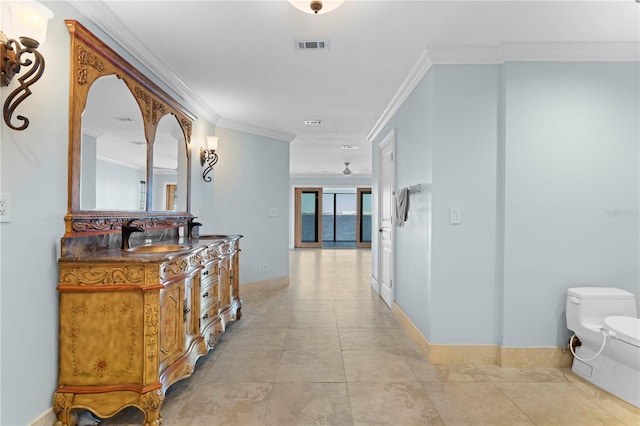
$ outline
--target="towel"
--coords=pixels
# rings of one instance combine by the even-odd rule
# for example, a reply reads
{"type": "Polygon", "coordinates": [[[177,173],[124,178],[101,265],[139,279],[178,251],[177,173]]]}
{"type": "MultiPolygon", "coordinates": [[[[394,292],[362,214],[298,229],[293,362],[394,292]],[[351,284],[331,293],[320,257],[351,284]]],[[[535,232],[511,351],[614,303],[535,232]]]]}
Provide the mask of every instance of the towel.
{"type": "Polygon", "coordinates": [[[393,211],[393,216],[394,222],[398,227],[403,227],[405,222],[408,220],[409,200],[409,189],[405,187],[400,189],[394,193],[395,203],[395,207],[393,211]]]}

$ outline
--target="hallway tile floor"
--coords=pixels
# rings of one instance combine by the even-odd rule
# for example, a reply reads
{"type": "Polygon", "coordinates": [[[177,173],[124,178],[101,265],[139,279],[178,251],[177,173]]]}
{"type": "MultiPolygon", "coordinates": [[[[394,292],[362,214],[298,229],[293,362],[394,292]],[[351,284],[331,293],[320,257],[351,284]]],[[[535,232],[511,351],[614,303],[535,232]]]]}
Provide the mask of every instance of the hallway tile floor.
{"type": "MultiPolygon", "coordinates": [[[[542,368],[501,368],[497,366],[435,366],[429,364],[408,338],[384,303],[370,288],[370,251],[351,249],[326,250],[304,249],[292,251],[290,257],[290,286],[284,289],[243,294],[243,319],[229,326],[216,348],[200,359],[193,376],[175,384],[168,390],[162,411],[165,425],[214,425],[395,425],[640,425],[640,410],[577,377],[568,369],[542,368]]],[[[143,416],[137,409],[129,408],[100,424],[113,426],[142,424],[143,416]]]]}

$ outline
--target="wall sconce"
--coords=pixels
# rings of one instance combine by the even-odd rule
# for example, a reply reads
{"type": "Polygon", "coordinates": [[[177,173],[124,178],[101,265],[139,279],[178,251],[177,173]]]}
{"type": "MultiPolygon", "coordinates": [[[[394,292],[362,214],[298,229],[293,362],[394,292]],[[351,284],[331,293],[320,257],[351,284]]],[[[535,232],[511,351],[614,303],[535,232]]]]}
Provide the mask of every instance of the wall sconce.
{"type": "Polygon", "coordinates": [[[325,14],[330,12],[336,9],[343,4],[345,0],[326,0],[322,1],[318,0],[289,0],[289,3],[296,8],[306,13],[313,14],[325,14]]]}
{"type": "Polygon", "coordinates": [[[12,80],[13,76],[20,73],[22,67],[30,67],[18,80],[20,84],[6,99],[3,108],[4,121],[13,130],[24,130],[29,126],[29,119],[18,114],[16,119],[22,121],[22,125],[15,125],[10,122],[17,106],[31,94],[29,87],[40,79],[44,71],[45,65],[44,57],[37,49],[45,39],[48,20],[53,17],[53,13],[46,7],[34,1],[21,1],[19,2],[7,2],[3,7],[3,14],[10,11],[11,19],[3,23],[9,26],[5,29],[10,36],[19,35],[19,41],[7,37],[4,32],[0,30],[0,49],[1,71],[0,87],[8,86],[12,80]],[[22,57],[25,53],[33,55],[33,59],[22,57]]]}
{"type": "Polygon", "coordinates": [[[206,148],[202,147],[200,149],[200,161],[202,166],[206,165],[202,175],[205,182],[211,182],[212,178],[208,174],[213,170],[213,166],[218,162],[218,156],[215,151],[216,151],[218,143],[218,137],[214,136],[206,136],[206,148]]]}

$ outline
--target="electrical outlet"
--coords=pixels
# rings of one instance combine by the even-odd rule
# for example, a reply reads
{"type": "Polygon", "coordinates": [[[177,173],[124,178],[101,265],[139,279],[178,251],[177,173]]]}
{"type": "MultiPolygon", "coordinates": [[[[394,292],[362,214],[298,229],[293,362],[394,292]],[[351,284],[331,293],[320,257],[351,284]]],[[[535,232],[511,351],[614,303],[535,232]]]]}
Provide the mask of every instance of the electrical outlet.
{"type": "Polygon", "coordinates": [[[262,271],[264,272],[268,272],[269,268],[268,264],[267,263],[263,263],[262,267],[262,271]]]}
{"type": "Polygon", "coordinates": [[[11,222],[12,200],[12,194],[8,193],[0,193],[0,222],[11,222]]]}

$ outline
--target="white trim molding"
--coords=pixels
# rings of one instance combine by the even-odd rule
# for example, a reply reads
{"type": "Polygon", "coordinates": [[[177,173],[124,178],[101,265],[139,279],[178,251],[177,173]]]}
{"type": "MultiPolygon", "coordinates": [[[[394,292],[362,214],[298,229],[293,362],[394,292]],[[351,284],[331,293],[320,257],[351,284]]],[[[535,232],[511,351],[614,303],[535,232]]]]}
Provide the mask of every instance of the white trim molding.
{"type": "Polygon", "coordinates": [[[429,52],[425,49],[405,80],[402,84],[383,113],[367,136],[367,140],[371,142],[375,139],[411,93],[427,72],[431,68],[433,63],[430,57],[429,52]]]}
{"type": "Polygon", "coordinates": [[[248,133],[282,141],[289,142],[293,141],[297,135],[277,131],[237,121],[222,118],[217,122],[216,126],[238,131],[248,133]]]}
{"type": "Polygon", "coordinates": [[[68,0],[70,4],[89,19],[130,55],[146,67],[163,83],[180,97],[186,101],[188,105],[182,105],[189,110],[193,107],[196,111],[194,115],[199,115],[214,124],[220,120],[220,116],[195,92],[146,46],[113,12],[103,1],[68,0]]]}
{"type": "Polygon", "coordinates": [[[430,56],[434,64],[500,64],[511,61],[552,62],[636,62],[640,61],[640,43],[636,42],[575,42],[569,43],[547,42],[522,42],[520,43],[503,43],[499,45],[433,46],[427,46],[430,56]]]}
{"type": "Polygon", "coordinates": [[[505,43],[498,45],[471,45],[461,46],[439,45],[431,45],[426,48],[405,80],[368,135],[367,140],[371,143],[387,124],[424,76],[433,65],[459,65],[500,64],[511,61],[554,62],[640,62],[640,42],[586,42],[564,43],[551,42],[543,43],[505,43]]]}

